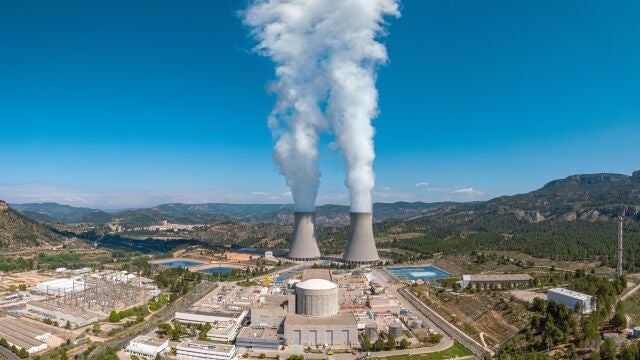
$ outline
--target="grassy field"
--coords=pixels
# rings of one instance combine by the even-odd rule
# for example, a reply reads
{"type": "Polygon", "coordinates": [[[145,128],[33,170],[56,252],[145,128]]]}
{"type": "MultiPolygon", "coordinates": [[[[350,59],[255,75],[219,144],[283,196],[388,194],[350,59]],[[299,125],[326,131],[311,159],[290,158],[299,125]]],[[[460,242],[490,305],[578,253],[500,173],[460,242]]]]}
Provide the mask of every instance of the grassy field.
{"type": "Polygon", "coordinates": [[[461,345],[456,341],[451,348],[438,352],[431,353],[427,354],[405,355],[400,355],[381,358],[373,358],[376,359],[399,360],[419,359],[438,360],[446,359],[471,355],[473,353],[461,345]]]}

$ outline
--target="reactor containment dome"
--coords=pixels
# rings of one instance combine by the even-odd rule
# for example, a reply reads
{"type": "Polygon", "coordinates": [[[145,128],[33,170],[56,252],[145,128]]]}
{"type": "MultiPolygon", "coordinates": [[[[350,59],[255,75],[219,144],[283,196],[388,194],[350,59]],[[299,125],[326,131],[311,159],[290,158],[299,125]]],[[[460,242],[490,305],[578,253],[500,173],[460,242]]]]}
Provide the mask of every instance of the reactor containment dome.
{"type": "Polygon", "coordinates": [[[339,305],[338,286],[333,282],[322,279],[309,279],[296,284],[296,314],[317,317],[329,316],[337,314],[340,308],[339,305]]]}

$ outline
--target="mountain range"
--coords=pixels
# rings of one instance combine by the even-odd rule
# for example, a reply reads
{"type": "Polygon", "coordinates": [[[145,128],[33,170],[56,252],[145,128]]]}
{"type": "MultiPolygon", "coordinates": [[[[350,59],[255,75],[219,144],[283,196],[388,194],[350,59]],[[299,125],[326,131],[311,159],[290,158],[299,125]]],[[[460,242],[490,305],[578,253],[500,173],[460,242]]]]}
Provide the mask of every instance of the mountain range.
{"type": "MultiPolygon", "coordinates": [[[[628,229],[632,237],[636,227],[640,226],[640,170],[630,175],[607,173],[576,175],[549,182],[540,189],[522,194],[498,197],[484,202],[465,203],[445,202],[439,203],[403,202],[374,204],[375,227],[380,234],[399,225],[403,232],[425,235],[414,239],[422,242],[431,239],[444,239],[472,234],[517,235],[529,239],[542,234],[541,230],[558,232],[559,236],[588,237],[588,226],[597,226],[596,230],[609,232],[612,220],[622,215],[635,224],[628,229]]],[[[215,224],[226,222],[247,222],[289,225],[293,222],[293,210],[291,205],[273,204],[165,204],[146,209],[125,210],[112,214],[97,209],[79,208],[52,203],[30,204],[8,204],[0,202],[0,241],[2,246],[13,246],[18,243],[33,244],[46,241],[55,242],[60,236],[45,222],[102,224],[112,222],[133,226],[151,225],[163,220],[175,223],[215,224]]],[[[319,226],[347,226],[349,207],[340,205],[324,205],[317,208],[317,222],[319,226]]]]}
{"type": "MultiPolygon", "coordinates": [[[[80,208],[54,203],[29,203],[25,204],[10,204],[12,208],[37,221],[54,223],[73,224],[82,223],[99,225],[109,223],[116,223],[128,226],[150,226],[164,220],[171,223],[186,224],[215,224],[226,221],[239,221],[281,224],[289,224],[293,222],[293,206],[289,204],[230,204],[220,203],[188,204],[176,203],[164,204],[149,208],[126,210],[111,214],[98,209],[80,208]]],[[[425,214],[445,206],[449,206],[457,204],[452,202],[430,203],[414,202],[399,202],[395,203],[375,203],[373,209],[375,220],[379,222],[387,219],[403,219],[425,214]]],[[[319,226],[338,226],[347,225],[349,221],[349,207],[341,205],[325,205],[317,207],[317,222],[319,226]]]]}
{"type": "Polygon", "coordinates": [[[57,243],[62,238],[48,226],[19,213],[8,206],[4,201],[0,201],[0,248],[21,248],[35,246],[40,246],[53,243],[57,243]]]}

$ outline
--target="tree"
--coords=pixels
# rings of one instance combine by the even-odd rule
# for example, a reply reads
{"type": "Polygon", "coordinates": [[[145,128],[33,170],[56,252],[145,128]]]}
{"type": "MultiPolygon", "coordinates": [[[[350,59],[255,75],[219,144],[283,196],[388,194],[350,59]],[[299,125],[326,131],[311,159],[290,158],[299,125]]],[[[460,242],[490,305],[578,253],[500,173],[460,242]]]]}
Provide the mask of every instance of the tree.
{"type": "Polygon", "coordinates": [[[205,323],[200,331],[198,338],[200,340],[207,340],[207,334],[211,329],[212,327],[210,323],[205,323]]]}
{"type": "Polygon", "coordinates": [[[71,329],[71,324],[69,320],[67,320],[64,327],[66,329],[71,329]]]}
{"type": "Polygon", "coordinates": [[[546,308],[546,302],[542,299],[538,297],[535,297],[532,302],[532,308],[531,306],[532,311],[540,313],[544,312],[546,308]]]}
{"type": "Polygon", "coordinates": [[[603,360],[615,360],[616,358],[617,350],[615,342],[610,338],[606,338],[600,348],[600,358],[603,360]]]}
{"type": "Polygon", "coordinates": [[[367,352],[371,351],[372,346],[368,336],[364,336],[364,338],[361,345],[362,351],[367,352]]]}
{"type": "Polygon", "coordinates": [[[97,322],[93,324],[92,329],[93,333],[96,334],[100,333],[101,330],[100,323],[97,322]]]}
{"type": "Polygon", "coordinates": [[[402,349],[406,349],[408,348],[410,344],[407,338],[403,338],[400,342],[399,346],[401,350],[402,349]]]}
{"type": "Polygon", "coordinates": [[[395,349],[396,345],[396,341],[394,337],[393,336],[389,336],[385,345],[385,350],[391,350],[395,349]]]}
{"type": "Polygon", "coordinates": [[[120,314],[114,310],[113,309],[110,313],[108,320],[109,322],[113,322],[113,323],[121,321],[120,314]]]}
{"type": "Polygon", "coordinates": [[[627,321],[625,315],[623,302],[619,301],[616,305],[614,315],[612,319],[612,323],[616,328],[619,331],[623,330],[626,326],[627,325],[627,321]]]}
{"type": "Polygon", "coordinates": [[[373,347],[374,351],[380,351],[384,350],[385,346],[385,342],[380,338],[378,338],[374,343],[373,347]]]}

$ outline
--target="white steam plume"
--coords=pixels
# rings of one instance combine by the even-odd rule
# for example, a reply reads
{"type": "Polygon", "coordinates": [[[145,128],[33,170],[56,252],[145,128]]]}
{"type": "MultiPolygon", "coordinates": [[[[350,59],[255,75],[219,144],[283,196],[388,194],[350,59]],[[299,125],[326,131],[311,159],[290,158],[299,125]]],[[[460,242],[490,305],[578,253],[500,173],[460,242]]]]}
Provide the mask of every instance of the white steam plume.
{"type": "Polygon", "coordinates": [[[277,139],[274,151],[274,158],[291,189],[294,202],[295,211],[309,212],[314,211],[320,176],[317,159],[318,155],[319,132],[327,126],[319,105],[326,96],[326,87],[318,69],[320,56],[319,50],[309,38],[323,10],[316,7],[327,5],[322,1],[254,1],[243,15],[246,23],[253,28],[252,34],[259,41],[255,49],[262,55],[270,57],[276,65],[276,80],[270,88],[277,94],[277,102],[269,119],[269,125],[277,139]]]}
{"type": "Polygon", "coordinates": [[[303,211],[314,204],[319,182],[319,172],[317,162],[319,132],[326,127],[321,108],[325,106],[329,121],[345,160],[347,174],[346,185],[351,193],[351,212],[371,212],[371,195],[375,182],[372,165],[375,157],[373,142],[374,130],[370,122],[377,114],[377,91],[375,87],[377,66],[388,61],[385,47],[376,39],[384,34],[385,16],[399,16],[397,0],[254,0],[244,14],[245,22],[253,28],[253,34],[259,42],[257,49],[276,63],[276,81],[273,88],[278,95],[278,102],[269,121],[278,139],[274,157],[292,190],[297,211],[303,211]]]}

